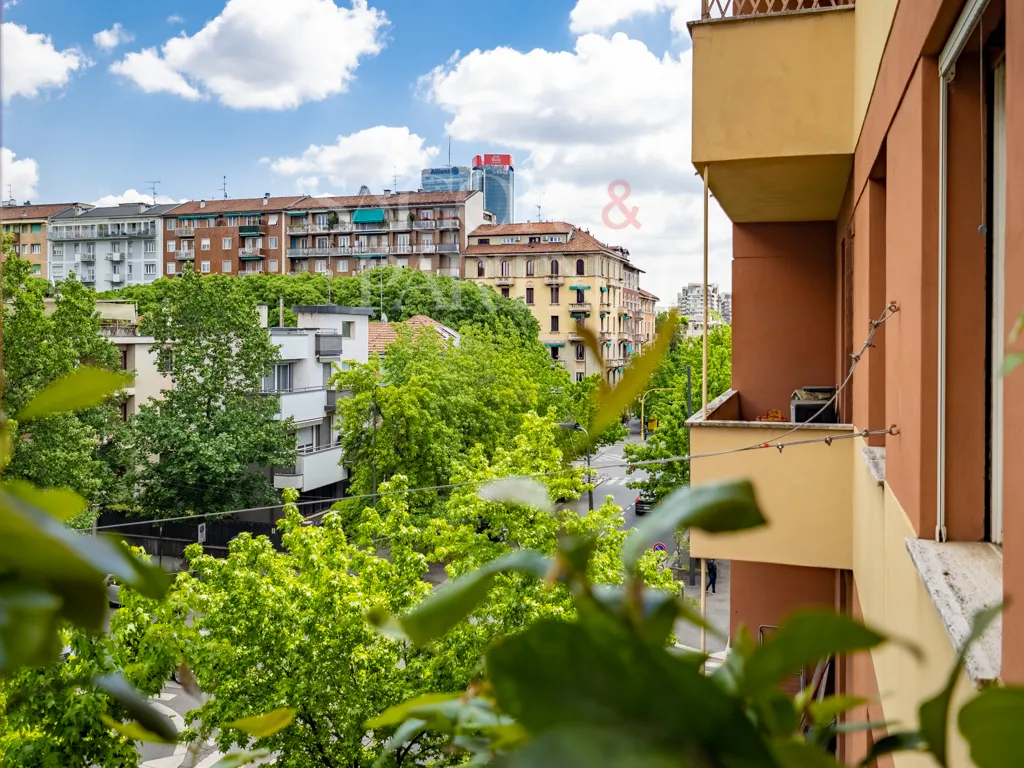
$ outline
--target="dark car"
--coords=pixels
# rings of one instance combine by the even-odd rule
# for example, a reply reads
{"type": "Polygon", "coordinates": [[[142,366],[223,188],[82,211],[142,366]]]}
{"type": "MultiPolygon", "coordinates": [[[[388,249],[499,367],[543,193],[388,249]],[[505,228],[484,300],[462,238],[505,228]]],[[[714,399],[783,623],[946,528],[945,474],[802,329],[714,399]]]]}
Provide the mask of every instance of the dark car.
{"type": "Polygon", "coordinates": [[[642,516],[652,508],[656,503],[654,497],[642,491],[635,501],[635,514],[638,516],[642,516]]]}

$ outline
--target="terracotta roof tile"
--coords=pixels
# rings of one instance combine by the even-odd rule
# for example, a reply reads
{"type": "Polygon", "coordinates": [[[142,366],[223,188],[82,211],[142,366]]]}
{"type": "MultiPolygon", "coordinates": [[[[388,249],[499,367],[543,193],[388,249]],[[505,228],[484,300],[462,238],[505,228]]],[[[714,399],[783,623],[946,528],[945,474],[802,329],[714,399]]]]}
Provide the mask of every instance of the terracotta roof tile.
{"type": "Polygon", "coordinates": [[[543,254],[592,252],[599,251],[628,261],[628,252],[620,252],[617,248],[603,243],[586,231],[566,222],[529,222],[520,223],[480,226],[469,234],[470,238],[489,237],[502,237],[553,234],[562,234],[569,235],[565,243],[518,243],[510,244],[468,245],[467,254],[487,255],[539,253],[543,254]]]}
{"type": "Polygon", "coordinates": [[[326,197],[305,197],[289,207],[289,210],[323,210],[364,207],[375,208],[415,205],[455,205],[463,202],[478,192],[470,191],[462,191],[456,192],[438,191],[434,192],[397,193],[386,196],[382,195],[361,195],[326,197]]]}
{"type": "Polygon", "coordinates": [[[174,209],[169,215],[207,213],[211,214],[222,213],[232,213],[268,211],[280,211],[304,199],[304,196],[291,196],[287,197],[271,197],[265,206],[263,197],[220,200],[205,200],[205,206],[200,207],[200,201],[190,201],[182,204],[174,209]]]}
{"type": "Polygon", "coordinates": [[[652,299],[659,302],[660,298],[659,297],[649,292],[640,287],[639,292],[642,297],[648,299],[652,299]]]}
{"type": "Polygon", "coordinates": [[[403,325],[413,328],[420,329],[431,327],[438,329],[439,334],[446,326],[426,315],[416,315],[403,322],[392,322],[386,323],[378,321],[371,321],[368,325],[368,351],[372,354],[384,354],[386,347],[398,338],[398,328],[403,325]]]}
{"type": "MultiPolygon", "coordinates": [[[[63,203],[61,204],[49,204],[6,206],[0,206],[0,220],[41,219],[48,218],[71,208],[76,203],[63,203]]],[[[83,204],[77,204],[89,208],[93,207],[83,204]]]]}

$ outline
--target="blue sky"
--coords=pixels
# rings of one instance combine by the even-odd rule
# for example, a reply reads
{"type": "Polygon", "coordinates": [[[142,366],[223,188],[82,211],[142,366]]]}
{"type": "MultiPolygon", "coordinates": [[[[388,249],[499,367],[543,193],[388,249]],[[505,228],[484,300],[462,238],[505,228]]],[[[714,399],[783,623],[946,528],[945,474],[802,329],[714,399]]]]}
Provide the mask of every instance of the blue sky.
{"type": "MultiPolygon", "coordinates": [[[[112,0],[90,3],[50,0],[5,0],[3,14],[2,195],[35,202],[129,199],[158,179],[160,198],[178,200],[216,197],[225,174],[229,195],[352,193],[364,182],[376,192],[386,187],[415,188],[420,167],[446,164],[450,134],[452,162],[463,164],[482,152],[509,152],[517,157],[517,219],[535,218],[538,201],[544,219],[565,219],[588,228],[604,240],[629,247],[634,261],[649,273],[645,283],[668,304],[682,282],[700,279],[700,195],[689,158],[689,38],[683,22],[694,17],[699,0],[336,0],[112,0]],[[640,228],[610,229],[603,219],[610,182],[628,180],[640,228]]],[[[717,211],[713,222],[713,279],[728,285],[728,223],[717,211]]]]}

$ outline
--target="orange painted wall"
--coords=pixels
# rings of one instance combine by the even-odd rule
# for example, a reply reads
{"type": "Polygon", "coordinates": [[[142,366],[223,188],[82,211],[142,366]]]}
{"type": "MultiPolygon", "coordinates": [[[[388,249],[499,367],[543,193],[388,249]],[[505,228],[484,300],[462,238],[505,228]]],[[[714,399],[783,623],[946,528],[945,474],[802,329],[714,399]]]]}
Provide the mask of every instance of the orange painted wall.
{"type": "MultiPolygon", "coordinates": [[[[884,181],[869,181],[854,217],[855,232],[854,289],[854,344],[857,349],[862,344],[861,335],[869,333],[870,321],[880,318],[889,300],[886,293],[886,189],[884,181]]],[[[885,324],[878,328],[873,340],[873,347],[862,358],[854,372],[853,387],[853,422],[860,429],[878,430],[888,427],[885,409],[885,324]]],[[[885,435],[868,437],[867,444],[881,446],[885,444],[885,435]]]]}
{"type": "Polygon", "coordinates": [[[778,626],[791,613],[799,608],[818,607],[835,608],[835,570],[732,560],[730,564],[730,634],[735,635],[741,625],[746,625],[756,641],[759,626],[778,626]]]}
{"type": "MultiPolygon", "coordinates": [[[[849,723],[866,722],[885,722],[885,717],[880,698],[879,688],[871,654],[867,652],[845,657],[846,677],[849,687],[845,693],[868,700],[866,704],[853,709],[845,716],[844,721],[849,723]]],[[[843,755],[845,764],[856,765],[865,757],[874,742],[885,735],[884,729],[880,731],[855,731],[845,736],[845,750],[843,755]]],[[[863,621],[863,614],[855,581],[853,584],[851,606],[853,617],[859,621],[863,621]]],[[[891,756],[885,756],[877,761],[877,768],[892,768],[893,762],[891,756]]]]}
{"type": "Polygon", "coordinates": [[[886,323],[886,419],[899,426],[899,435],[887,437],[886,478],[918,534],[930,535],[934,528],[936,463],[937,291],[937,236],[938,78],[935,60],[921,59],[887,137],[886,289],[890,298],[898,302],[900,311],[886,323]]]}
{"type": "Polygon", "coordinates": [[[766,415],[769,409],[778,409],[789,419],[791,393],[799,387],[809,385],[836,386],[835,361],[835,227],[833,222],[746,224],[733,226],[733,388],[740,392],[743,419],[752,419],[766,415]]]}

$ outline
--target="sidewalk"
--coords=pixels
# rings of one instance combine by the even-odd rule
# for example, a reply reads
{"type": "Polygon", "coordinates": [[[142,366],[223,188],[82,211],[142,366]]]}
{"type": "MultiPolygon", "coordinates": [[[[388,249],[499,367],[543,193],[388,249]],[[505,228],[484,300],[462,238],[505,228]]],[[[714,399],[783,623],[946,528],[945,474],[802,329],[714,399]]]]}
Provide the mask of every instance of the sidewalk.
{"type": "MultiPolygon", "coordinates": [[[[716,587],[717,594],[707,594],[707,620],[728,638],[730,624],[730,562],[723,560],[718,560],[719,569],[716,587]]],[[[700,629],[683,621],[677,621],[674,630],[678,643],[689,648],[700,650],[700,629]]],[[[707,652],[714,653],[724,651],[727,643],[707,633],[707,652]]],[[[701,585],[691,587],[686,583],[684,595],[699,601],[701,585]]]]}

